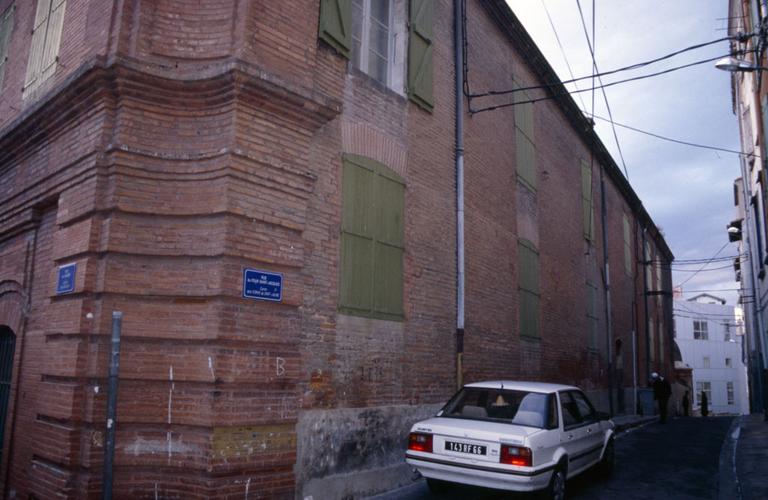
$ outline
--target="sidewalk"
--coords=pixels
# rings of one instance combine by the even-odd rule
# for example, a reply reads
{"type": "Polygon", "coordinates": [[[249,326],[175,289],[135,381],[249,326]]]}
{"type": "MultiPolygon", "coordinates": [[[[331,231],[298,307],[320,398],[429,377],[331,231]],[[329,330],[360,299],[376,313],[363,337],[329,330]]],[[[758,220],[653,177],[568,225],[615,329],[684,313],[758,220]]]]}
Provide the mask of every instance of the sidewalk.
{"type": "Polygon", "coordinates": [[[737,418],[724,445],[720,463],[720,479],[719,498],[724,499],[740,498],[745,500],[760,499],[768,498],[768,424],[762,414],[752,414],[737,418]]]}

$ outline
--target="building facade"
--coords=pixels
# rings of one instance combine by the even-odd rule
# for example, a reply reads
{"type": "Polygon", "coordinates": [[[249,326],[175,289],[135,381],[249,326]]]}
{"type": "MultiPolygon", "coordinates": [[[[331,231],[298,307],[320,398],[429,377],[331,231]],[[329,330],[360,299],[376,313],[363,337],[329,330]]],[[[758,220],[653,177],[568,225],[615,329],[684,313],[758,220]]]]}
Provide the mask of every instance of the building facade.
{"type": "Polygon", "coordinates": [[[709,414],[749,414],[746,356],[743,327],[734,306],[726,305],[724,300],[705,294],[696,297],[686,300],[679,299],[674,301],[675,321],[675,341],[679,347],[683,362],[692,369],[692,384],[689,396],[691,408],[694,412],[700,412],[702,393],[707,393],[709,414]]]}
{"type": "MultiPolygon", "coordinates": [[[[100,496],[105,445],[106,390],[113,311],[122,313],[114,482],[117,497],[211,498],[245,494],[251,498],[340,498],[366,495],[411,480],[402,456],[409,424],[436,411],[462,382],[499,378],[557,381],[583,386],[605,411],[634,412],[637,388],[653,371],[672,372],[671,250],[572,98],[557,83],[555,74],[503,0],[465,2],[466,79],[476,91],[528,87],[529,97],[547,99],[484,112],[456,111],[455,5],[447,0],[198,1],[0,0],[0,338],[2,369],[0,484],[5,498],[87,498],[100,496]],[[464,177],[460,187],[456,175],[456,116],[464,117],[464,177]],[[461,253],[456,233],[463,224],[465,237],[461,253]]],[[[509,104],[510,97],[488,97],[484,105],[509,104]]]]}
{"type": "Polygon", "coordinates": [[[736,217],[728,228],[729,238],[738,245],[740,258],[734,263],[737,280],[741,282],[741,294],[746,326],[746,341],[749,365],[750,402],[752,411],[765,412],[768,399],[768,354],[766,347],[768,340],[768,313],[765,308],[768,301],[768,285],[765,278],[768,259],[766,205],[768,185],[766,181],[766,119],[768,111],[768,84],[763,76],[764,70],[755,71],[756,67],[765,67],[767,63],[765,56],[765,20],[768,10],[766,3],[758,0],[729,0],[729,35],[735,38],[731,41],[731,54],[743,63],[739,65],[729,64],[722,67],[730,71],[733,93],[733,110],[739,122],[742,154],[740,158],[741,175],[734,183],[734,202],[736,206],[736,217]]]}

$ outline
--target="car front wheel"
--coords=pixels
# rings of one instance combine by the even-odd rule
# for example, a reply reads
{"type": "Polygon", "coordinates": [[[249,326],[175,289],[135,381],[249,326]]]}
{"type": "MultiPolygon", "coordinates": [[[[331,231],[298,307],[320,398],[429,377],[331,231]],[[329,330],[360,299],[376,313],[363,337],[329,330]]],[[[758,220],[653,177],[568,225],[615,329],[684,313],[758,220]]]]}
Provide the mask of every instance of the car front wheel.
{"type": "Polygon", "coordinates": [[[607,444],[603,454],[603,458],[600,463],[599,466],[600,473],[605,477],[611,476],[613,472],[615,461],[615,456],[614,443],[613,439],[610,439],[607,444]]]}

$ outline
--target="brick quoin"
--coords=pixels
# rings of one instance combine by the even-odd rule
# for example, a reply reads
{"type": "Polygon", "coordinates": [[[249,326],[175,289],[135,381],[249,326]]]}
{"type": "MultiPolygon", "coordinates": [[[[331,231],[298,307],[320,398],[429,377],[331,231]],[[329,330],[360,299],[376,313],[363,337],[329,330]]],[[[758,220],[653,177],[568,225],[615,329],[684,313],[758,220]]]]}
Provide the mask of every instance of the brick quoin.
{"type": "MultiPolygon", "coordinates": [[[[67,0],[56,72],[30,95],[23,92],[37,2],[0,0],[0,12],[15,7],[0,106],[0,322],[17,336],[0,469],[3,498],[100,498],[111,313],[123,312],[114,484],[115,498],[313,498],[358,497],[411,480],[402,458],[409,424],[434,412],[455,391],[457,383],[504,377],[580,384],[607,410],[609,376],[615,387],[614,410],[633,413],[631,369],[636,361],[642,382],[651,370],[672,375],[671,301],[649,297],[649,319],[644,316],[642,238],[645,233],[655,259],[672,260],[664,239],[609,156],[568,97],[534,104],[537,189],[533,194],[517,179],[514,108],[465,115],[466,319],[462,372],[457,374],[453,22],[451,0],[434,0],[433,110],[427,111],[368,77],[318,38],[319,1],[67,0]],[[343,153],[364,156],[393,169],[405,182],[404,320],[391,322],[339,313],[339,275],[343,153]],[[521,338],[518,317],[518,238],[535,239],[540,257],[540,339],[521,338]],[[284,295],[279,303],[242,298],[243,268],[282,273],[284,295]],[[583,236],[580,160],[592,163],[596,238],[589,244],[583,236]],[[622,340],[621,366],[614,351],[609,372],[603,275],[603,245],[608,247],[611,282],[612,349],[622,340]],[[588,348],[587,280],[597,286],[598,340],[595,348],[588,348]],[[662,321],[665,352],[646,363],[646,323],[662,321]],[[56,293],[58,266],[77,263],[73,291],[56,293]],[[601,239],[599,165],[605,172],[608,241],[601,239]],[[624,271],[623,215],[630,217],[633,272],[624,271]],[[637,339],[637,359],[631,359],[633,330],[637,339]]],[[[554,74],[503,1],[467,1],[468,74],[473,91],[550,82],[554,74]]],[[[651,282],[650,290],[672,288],[667,266],[662,284],[651,282]]]]}

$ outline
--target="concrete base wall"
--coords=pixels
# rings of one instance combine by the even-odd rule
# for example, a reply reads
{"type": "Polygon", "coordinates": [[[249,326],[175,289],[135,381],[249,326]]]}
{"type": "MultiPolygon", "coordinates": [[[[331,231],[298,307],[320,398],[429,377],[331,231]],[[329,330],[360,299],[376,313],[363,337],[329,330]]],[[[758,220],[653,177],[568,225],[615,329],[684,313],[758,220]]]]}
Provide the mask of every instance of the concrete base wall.
{"type": "Polygon", "coordinates": [[[408,433],[413,423],[432,416],[442,407],[442,403],[416,406],[405,405],[329,410],[314,410],[301,413],[296,428],[298,453],[296,466],[297,488],[296,498],[302,499],[343,498],[348,499],[365,497],[410,483],[413,479],[412,471],[404,462],[408,433]]]}

